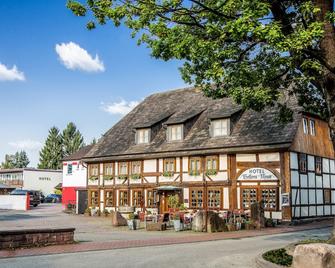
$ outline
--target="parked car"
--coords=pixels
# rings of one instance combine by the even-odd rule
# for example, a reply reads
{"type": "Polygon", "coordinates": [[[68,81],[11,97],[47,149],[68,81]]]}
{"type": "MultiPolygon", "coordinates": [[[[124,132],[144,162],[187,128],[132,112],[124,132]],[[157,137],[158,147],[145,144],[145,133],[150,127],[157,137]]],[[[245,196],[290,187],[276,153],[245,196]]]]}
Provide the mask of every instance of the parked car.
{"type": "Polygon", "coordinates": [[[29,194],[30,202],[30,206],[36,207],[39,203],[40,205],[40,196],[38,191],[28,190],[16,189],[9,194],[12,195],[27,195],[28,192],[29,194]]]}
{"type": "Polygon", "coordinates": [[[62,198],[62,196],[58,194],[51,194],[47,195],[47,196],[44,201],[46,203],[57,203],[61,202],[62,198]]]}

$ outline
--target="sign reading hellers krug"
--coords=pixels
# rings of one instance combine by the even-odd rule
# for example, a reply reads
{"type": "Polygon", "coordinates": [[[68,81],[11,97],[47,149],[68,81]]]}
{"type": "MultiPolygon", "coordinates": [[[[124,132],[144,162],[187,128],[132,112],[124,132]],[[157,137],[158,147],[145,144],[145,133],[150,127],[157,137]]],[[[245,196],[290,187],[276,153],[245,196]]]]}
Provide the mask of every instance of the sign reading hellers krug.
{"type": "Polygon", "coordinates": [[[262,168],[251,168],[246,170],[239,176],[238,180],[277,180],[277,177],[270,171],[266,169],[262,168]]]}

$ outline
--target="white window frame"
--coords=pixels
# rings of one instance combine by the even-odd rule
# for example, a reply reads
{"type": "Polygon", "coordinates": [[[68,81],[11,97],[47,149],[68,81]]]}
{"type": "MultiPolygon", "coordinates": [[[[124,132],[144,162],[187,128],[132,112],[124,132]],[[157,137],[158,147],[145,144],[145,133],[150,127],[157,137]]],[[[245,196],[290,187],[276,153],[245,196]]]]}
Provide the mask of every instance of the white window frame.
{"type": "Polygon", "coordinates": [[[304,117],[303,118],[303,130],[304,134],[309,134],[308,119],[304,117]]]}
{"type": "Polygon", "coordinates": [[[184,129],[183,124],[179,124],[177,125],[169,125],[167,128],[167,141],[182,141],[184,137],[183,133],[184,129]],[[180,135],[178,135],[179,133],[177,132],[173,133],[175,129],[175,132],[179,127],[180,129],[180,135]],[[174,135],[175,137],[172,136],[174,135]]]}
{"type": "Polygon", "coordinates": [[[146,144],[150,143],[151,134],[151,130],[148,128],[144,128],[146,129],[137,129],[136,132],[136,144],[146,144]],[[147,134],[147,135],[145,134],[146,132],[147,134]]]}
{"type": "Polygon", "coordinates": [[[222,118],[218,119],[215,119],[211,120],[211,126],[210,124],[211,136],[214,137],[220,137],[229,136],[230,134],[230,119],[228,118],[222,118]],[[215,124],[217,123],[221,123],[221,129],[220,134],[216,134],[215,128],[215,124]],[[225,122],[226,126],[226,133],[224,133],[223,128],[223,122],[225,122]]]}
{"type": "Polygon", "coordinates": [[[314,119],[310,119],[309,121],[310,125],[310,133],[312,136],[316,136],[315,121],[314,119]]]}

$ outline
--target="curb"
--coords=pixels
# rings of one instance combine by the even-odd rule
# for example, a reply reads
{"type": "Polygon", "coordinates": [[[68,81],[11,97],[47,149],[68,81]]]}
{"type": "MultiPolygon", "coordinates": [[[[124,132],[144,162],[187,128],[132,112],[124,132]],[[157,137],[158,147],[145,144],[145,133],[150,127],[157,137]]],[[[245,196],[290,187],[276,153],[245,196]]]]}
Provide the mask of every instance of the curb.
{"type": "Polygon", "coordinates": [[[262,256],[265,252],[264,252],[260,254],[255,258],[255,266],[258,268],[287,268],[287,267],[275,264],[264,259],[262,256]]]}

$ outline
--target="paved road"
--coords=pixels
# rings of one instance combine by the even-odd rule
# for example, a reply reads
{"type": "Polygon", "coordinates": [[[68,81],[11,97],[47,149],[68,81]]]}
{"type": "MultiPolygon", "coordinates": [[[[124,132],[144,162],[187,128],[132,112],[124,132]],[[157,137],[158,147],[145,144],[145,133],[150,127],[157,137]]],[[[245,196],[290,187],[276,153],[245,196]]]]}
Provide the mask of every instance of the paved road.
{"type": "Polygon", "coordinates": [[[0,260],[0,268],[5,267],[13,268],[18,267],[44,267],[72,267],[70,268],[83,267],[97,268],[104,267],[169,267],[167,268],[176,267],[236,267],[240,268],[247,267],[254,267],[253,262],[255,257],[265,250],[284,246],[292,242],[309,238],[326,238],[330,232],[330,228],[267,236],[241,239],[227,240],[189,244],[184,244],[165,246],[135,248],[129,249],[88,252],[51,255],[43,256],[23,257],[12,259],[4,259],[0,260]]]}

